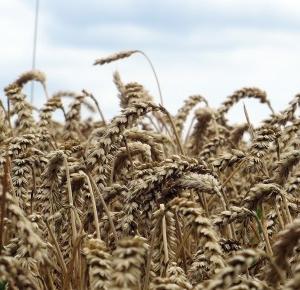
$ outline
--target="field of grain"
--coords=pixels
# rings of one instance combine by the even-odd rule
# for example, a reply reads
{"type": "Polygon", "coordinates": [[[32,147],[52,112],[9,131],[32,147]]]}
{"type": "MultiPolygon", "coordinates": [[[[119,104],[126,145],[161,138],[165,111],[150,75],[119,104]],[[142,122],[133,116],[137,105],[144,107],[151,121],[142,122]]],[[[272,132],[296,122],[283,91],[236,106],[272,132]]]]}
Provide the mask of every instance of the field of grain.
{"type": "Polygon", "coordinates": [[[105,119],[101,110],[101,102],[85,89],[81,92],[61,91],[48,96],[45,74],[37,70],[26,72],[6,87],[0,110],[0,169],[1,181],[0,210],[0,289],[63,289],[67,290],[102,289],[162,290],[193,289],[197,290],[300,289],[300,219],[298,219],[300,198],[300,148],[299,144],[300,120],[296,113],[300,100],[300,95],[296,95],[282,112],[274,112],[265,92],[257,88],[241,88],[226,98],[219,108],[212,108],[204,96],[194,95],[187,98],[174,116],[164,107],[158,80],[150,59],[142,51],[127,51],[96,60],[94,65],[102,65],[141,53],[147,58],[156,77],[160,98],[154,99],[141,84],[135,82],[123,83],[119,73],[115,72],[113,80],[118,90],[121,112],[111,120],[105,119]],[[256,98],[271,111],[269,117],[260,124],[253,125],[245,107],[238,125],[229,125],[226,116],[231,107],[244,98],[256,98]],[[47,101],[42,108],[34,108],[24,93],[24,85],[36,80],[43,87],[47,101]],[[51,116],[57,109],[63,112],[64,119],[56,122],[51,116]],[[94,119],[81,113],[82,107],[97,113],[94,119]],[[67,109],[62,102],[66,97],[73,100],[67,109]],[[33,111],[38,111],[38,119],[33,116],[33,111]]]}

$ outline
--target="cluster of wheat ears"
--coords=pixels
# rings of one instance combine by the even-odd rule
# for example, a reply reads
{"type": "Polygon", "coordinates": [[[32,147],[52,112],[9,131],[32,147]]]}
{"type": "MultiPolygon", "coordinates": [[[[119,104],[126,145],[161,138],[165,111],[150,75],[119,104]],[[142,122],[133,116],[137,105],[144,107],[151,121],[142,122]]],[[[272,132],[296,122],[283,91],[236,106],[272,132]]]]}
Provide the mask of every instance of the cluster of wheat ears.
{"type": "MultiPolygon", "coordinates": [[[[64,90],[48,97],[45,74],[35,70],[24,73],[4,89],[6,97],[0,107],[0,194],[0,289],[79,289],[129,289],[136,290],[181,289],[210,290],[225,289],[236,290],[259,289],[300,289],[300,222],[299,216],[300,192],[300,119],[294,115],[300,103],[300,95],[296,95],[284,111],[275,113],[264,91],[256,88],[243,88],[233,93],[216,109],[210,107],[207,100],[200,95],[189,96],[175,115],[171,115],[161,103],[157,104],[143,86],[135,82],[123,83],[117,71],[113,77],[120,101],[121,113],[110,120],[105,120],[96,98],[85,90],[79,93],[64,90]],[[226,116],[231,107],[243,98],[255,98],[270,109],[270,117],[254,128],[245,108],[241,115],[243,123],[229,126],[226,116]],[[44,89],[47,100],[42,108],[37,110],[27,101],[23,88],[30,81],[38,81],[44,89]],[[98,113],[96,120],[80,118],[83,106],[98,113]],[[63,111],[63,121],[54,121],[51,114],[57,110],[63,111]],[[66,97],[73,99],[68,109],[64,108],[62,100],[66,97]],[[33,117],[33,110],[38,111],[39,118],[33,117]],[[193,115],[192,121],[187,122],[189,114],[193,115]]],[[[136,50],[123,52],[96,60],[95,65],[101,65],[142,52],[136,50]]]]}

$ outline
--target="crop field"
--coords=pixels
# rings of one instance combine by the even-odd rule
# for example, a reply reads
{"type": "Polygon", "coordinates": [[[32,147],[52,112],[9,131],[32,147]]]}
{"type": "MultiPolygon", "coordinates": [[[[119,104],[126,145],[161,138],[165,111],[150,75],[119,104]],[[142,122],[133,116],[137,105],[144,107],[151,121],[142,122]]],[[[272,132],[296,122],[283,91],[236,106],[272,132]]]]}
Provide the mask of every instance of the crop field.
{"type": "Polygon", "coordinates": [[[118,90],[121,112],[111,119],[106,119],[101,109],[101,101],[86,89],[81,92],[63,91],[48,95],[46,75],[38,70],[25,72],[5,87],[0,109],[0,289],[100,290],[178,290],[182,289],[209,290],[252,290],[257,289],[300,290],[300,196],[300,121],[297,110],[300,103],[300,95],[296,95],[280,112],[275,112],[265,92],[255,87],[240,88],[225,99],[218,108],[212,108],[204,95],[193,95],[183,100],[176,114],[171,114],[164,105],[158,79],[150,59],[142,51],[134,50],[117,53],[94,61],[97,67],[130,57],[134,54],[142,54],[149,62],[158,85],[158,97],[152,97],[144,86],[136,82],[124,83],[120,74],[115,72],[112,79],[118,90]],[[259,124],[253,123],[244,105],[239,124],[231,125],[226,118],[228,111],[245,98],[256,99],[257,104],[268,108],[269,116],[259,124]],[[32,80],[44,89],[45,104],[40,108],[33,107],[24,91],[32,80]],[[57,120],[52,116],[59,110],[62,118],[57,120]],[[64,105],[66,99],[71,100],[69,106],[64,105]],[[82,113],[83,109],[94,114],[82,113]]]}

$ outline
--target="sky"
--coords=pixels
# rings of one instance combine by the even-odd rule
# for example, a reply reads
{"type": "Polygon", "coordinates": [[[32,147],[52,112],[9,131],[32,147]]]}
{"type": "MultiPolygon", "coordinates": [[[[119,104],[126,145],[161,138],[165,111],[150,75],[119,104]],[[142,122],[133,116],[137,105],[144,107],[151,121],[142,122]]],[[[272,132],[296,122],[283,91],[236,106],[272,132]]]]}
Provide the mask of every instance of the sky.
{"type": "MultiPolygon", "coordinates": [[[[62,89],[79,91],[86,89],[95,95],[107,117],[111,117],[119,111],[117,91],[112,81],[113,71],[118,70],[124,82],[137,81],[144,85],[158,103],[159,99],[155,79],[147,62],[141,55],[135,55],[130,58],[103,66],[93,66],[94,60],[118,51],[136,49],[143,50],[151,59],[157,72],[166,108],[174,114],[190,94],[202,94],[212,107],[218,107],[224,99],[236,90],[246,86],[256,86],[266,91],[275,111],[283,110],[295,94],[300,93],[300,49],[300,1],[296,0],[133,0],[50,0],[40,0],[36,67],[47,74],[47,83],[50,94],[62,89]]],[[[35,0],[0,0],[0,96],[3,97],[3,88],[23,72],[31,68],[32,55],[35,0]]],[[[255,124],[269,115],[268,107],[255,100],[245,101],[251,119],[255,124]]],[[[229,113],[229,119],[233,122],[245,122],[242,104],[238,104],[229,113]]],[[[34,105],[40,108],[46,99],[38,87],[34,97],[34,105]]]]}

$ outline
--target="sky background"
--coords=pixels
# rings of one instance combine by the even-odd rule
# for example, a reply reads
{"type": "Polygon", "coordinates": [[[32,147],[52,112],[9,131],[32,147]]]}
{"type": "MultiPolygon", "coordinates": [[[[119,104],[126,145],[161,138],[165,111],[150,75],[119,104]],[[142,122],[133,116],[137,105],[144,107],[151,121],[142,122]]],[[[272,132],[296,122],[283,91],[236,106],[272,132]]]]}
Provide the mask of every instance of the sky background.
{"type": "MultiPolygon", "coordinates": [[[[216,107],[229,95],[236,90],[246,86],[256,86],[266,91],[276,111],[283,109],[296,93],[300,93],[300,1],[284,0],[150,0],[72,0],[40,0],[40,9],[36,67],[46,73],[50,94],[63,89],[78,91],[84,88],[92,92],[98,99],[107,117],[111,117],[119,111],[117,91],[112,81],[112,73],[118,69],[124,82],[137,81],[143,84],[158,102],[157,88],[154,77],[145,59],[139,55],[104,66],[92,66],[94,60],[120,50],[135,49],[143,50],[151,58],[158,74],[166,107],[174,114],[186,98],[192,94],[200,94],[207,98],[211,106],[216,107]]],[[[12,81],[21,73],[31,68],[35,0],[0,0],[0,76],[1,98],[3,97],[3,88],[12,81]]],[[[267,107],[254,100],[246,101],[250,117],[255,123],[266,117],[269,112],[267,107]]],[[[230,111],[229,117],[233,122],[246,120],[240,103],[230,111]]],[[[40,107],[44,102],[44,95],[37,89],[35,96],[35,106],[40,107]]]]}

